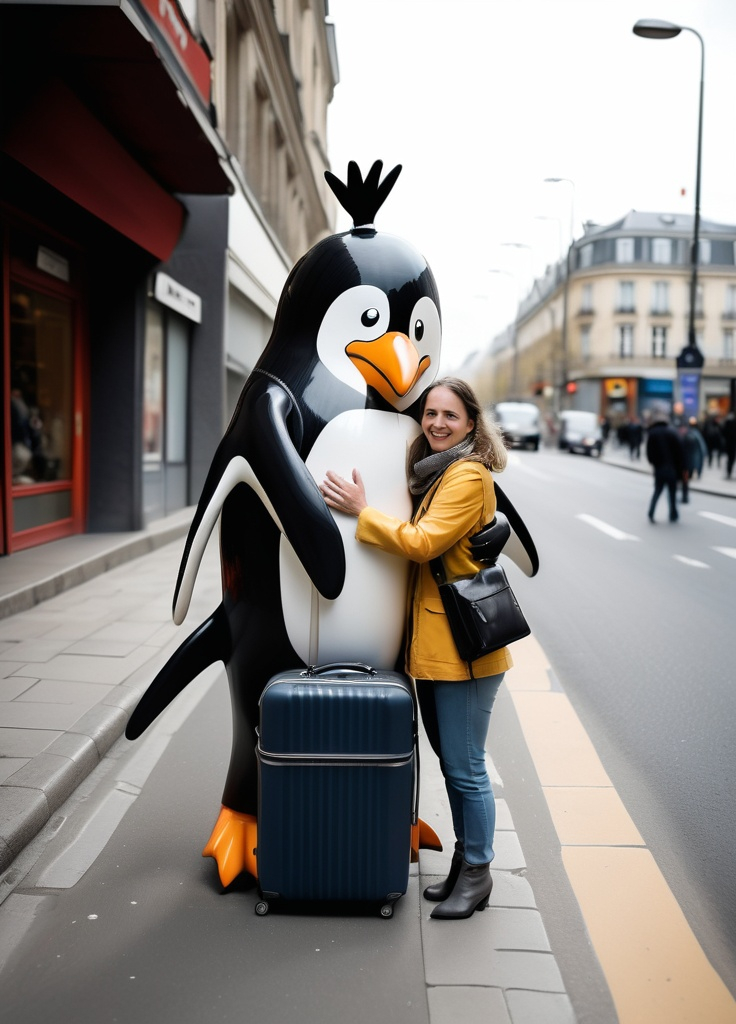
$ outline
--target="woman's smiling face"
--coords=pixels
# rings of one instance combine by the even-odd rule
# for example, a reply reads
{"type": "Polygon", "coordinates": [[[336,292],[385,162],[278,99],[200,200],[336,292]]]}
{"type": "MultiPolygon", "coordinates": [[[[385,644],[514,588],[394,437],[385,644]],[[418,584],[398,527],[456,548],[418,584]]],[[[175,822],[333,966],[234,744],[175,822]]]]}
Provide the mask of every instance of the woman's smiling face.
{"type": "Polygon", "coordinates": [[[422,430],[433,452],[445,452],[465,439],[475,426],[474,420],[469,418],[463,402],[453,391],[443,385],[432,389],[427,396],[421,423],[422,430]]]}

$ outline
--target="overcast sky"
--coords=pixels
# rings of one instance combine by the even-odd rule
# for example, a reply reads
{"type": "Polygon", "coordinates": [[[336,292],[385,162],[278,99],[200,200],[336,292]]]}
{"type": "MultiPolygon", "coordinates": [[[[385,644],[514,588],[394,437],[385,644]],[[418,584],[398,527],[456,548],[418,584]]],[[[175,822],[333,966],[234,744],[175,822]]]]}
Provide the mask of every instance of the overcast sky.
{"type": "MultiPolygon", "coordinates": [[[[694,212],[700,45],[691,31],[665,41],[637,38],[631,29],[639,18],[657,18],[696,28],[705,42],[705,85],[701,201],[701,217],[736,225],[736,0],[329,0],[329,20],[335,23],[340,79],[328,115],[329,155],[333,171],[344,180],[348,159],[356,159],[364,172],[376,158],[384,161],[384,172],[400,162],[404,170],[377,218],[377,228],[407,238],[426,256],[437,280],[442,305],[444,370],[457,368],[463,358],[484,345],[512,319],[518,297],[568,243],[572,221],[577,238],[585,221],[608,224],[631,210],[686,213],[694,212]],[[544,184],[545,177],[568,178],[575,184],[544,184]]],[[[347,215],[342,215],[337,230],[351,227],[347,215]]]]}

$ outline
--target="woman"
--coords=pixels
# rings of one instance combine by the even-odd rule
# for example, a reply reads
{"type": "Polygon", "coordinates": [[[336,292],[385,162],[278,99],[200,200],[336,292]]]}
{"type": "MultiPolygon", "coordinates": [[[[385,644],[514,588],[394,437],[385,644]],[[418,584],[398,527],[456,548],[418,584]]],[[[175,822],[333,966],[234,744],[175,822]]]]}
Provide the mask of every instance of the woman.
{"type": "Polygon", "coordinates": [[[485,744],[492,706],[506,670],[513,664],[507,647],[467,664],[459,659],[429,562],[441,555],[448,579],[476,573],[479,567],[470,556],[469,538],[494,518],[496,504],[491,469],[500,473],[508,459],[499,428],[484,421],[476,396],[466,383],[453,377],[436,381],[421,397],[421,433],[409,451],[409,485],[416,507],[410,522],[403,522],[369,506],[359,472],[354,469],[350,482],[329,470],[321,489],[328,506],[357,517],[356,539],[413,561],[408,612],[406,670],[415,680],[425,731],[440,761],[451,808],[456,844],[448,879],[424,890],[424,897],[439,904],[432,913],[433,919],[465,918],[487,907],[492,886],[490,870],[495,824],[495,802],[485,763],[485,744]]]}

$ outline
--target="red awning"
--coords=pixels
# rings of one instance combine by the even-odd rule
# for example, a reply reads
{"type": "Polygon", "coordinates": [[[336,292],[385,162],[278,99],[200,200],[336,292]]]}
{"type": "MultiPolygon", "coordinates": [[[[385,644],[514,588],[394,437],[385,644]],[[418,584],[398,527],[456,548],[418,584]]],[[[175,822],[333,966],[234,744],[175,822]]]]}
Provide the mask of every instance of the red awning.
{"type": "Polygon", "coordinates": [[[180,202],[163,189],[130,155],[64,84],[58,80],[52,83],[25,108],[23,119],[15,124],[3,147],[8,154],[70,198],[162,261],[170,257],[179,239],[184,219],[184,210],[180,202]]]}
{"type": "Polygon", "coordinates": [[[151,44],[161,30],[142,7],[120,0],[136,15],[131,19],[119,5],[72,5],[0,4],[0,88],[2,92],[2,149],[45,180],[160,259],[167,259],[178,240],[185,212],[172,193],[225,194],[233,189],[219,159],[225,152],[209,122],[210,111],[205,102],[209,57],[190,35],[186,49],[195,62],[189,68],[165,53],[173,47],[159,34],[159,51],[151,44]]]}

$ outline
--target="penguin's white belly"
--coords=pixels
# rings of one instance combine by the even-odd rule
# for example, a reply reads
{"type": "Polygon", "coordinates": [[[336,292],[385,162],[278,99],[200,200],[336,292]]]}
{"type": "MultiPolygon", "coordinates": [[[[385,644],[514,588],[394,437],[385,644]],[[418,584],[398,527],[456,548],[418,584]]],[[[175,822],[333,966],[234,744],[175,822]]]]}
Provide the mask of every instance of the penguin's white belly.
{"type": "MultiPolygon", "coordinates": [[[[380,668],[393,668],[402,646],[409,561],[355,540],[356,518],[334,511],[345,549],[346,575],[343,590],[335,601],[324,600],[315,590],[286,538],[282,536],[280,554],[280,578],[284,619],[290,641],[302,660],[310,665],[338,661],[361,661],[380,668]]],[[[420,431],[418,425],[408,416],[376,410],[354,410],[340,415],[324,427],[305,464],[319,485],[329,468],[347,478],[356,467],[363,479],[369,504],[404,521],[411,517],[411,501],[406,482],[406,455],[408,447],[420,431]]]]}

